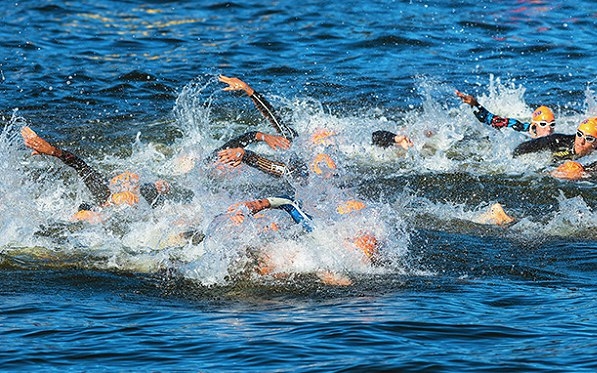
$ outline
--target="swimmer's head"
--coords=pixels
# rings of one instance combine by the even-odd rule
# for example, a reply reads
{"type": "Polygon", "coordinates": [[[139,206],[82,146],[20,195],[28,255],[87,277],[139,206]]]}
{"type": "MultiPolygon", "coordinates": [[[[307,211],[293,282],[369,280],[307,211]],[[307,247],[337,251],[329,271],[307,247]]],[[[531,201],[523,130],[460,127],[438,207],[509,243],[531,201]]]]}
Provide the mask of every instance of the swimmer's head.
{"type": "Polygon", "coordinates": [[[139,181],[140,179],[138,174],[132,173],[127,171],[114,177],[110,180],[109,188],[112,193],[126,192],[128,191],[137,194],[139,193],[139,181]]]}
{"type": "Polygon", "coordinates": [[[323,128],[322,128],[315,130],[315,131],[311,136],[311,141],[312,145],[329,145],[333,143],[334,142],[332,136],[336,136],[336,132],[332,130],[323,128]]]}
{"type": "Polygon", "coordinates": [[[577,157],[581,157],[590,154],[597,146],[597,117],[592,117],[582,121],[579,126],[578,126],[574,143],[574,150],[577,157]]]}
{"type": "Polygon", "coordinates": [[[318,153],[314,158],[310,166],[311,171],[312,171],[316,174],[321,176],[325,178],[328,178],[332,176],[334,171],[337,167],[333,159],[328,155],[324,153],[318,153]]]}
{"type": "Polygon", "coordinates": [[[340,214],[347,214],[352,212],[361,210],[367,206],[362,202],[357,200],[349,200],[342,203],[337,206],[337,212],[340,214]]]}
{"type": "Polygon", "coordinates": [[[579,162],[567,160],[569,161],[566,161],[551,172],[551,175],[557,178],[571,180],[577,180],[581,179],[585,176],[585,172],[584,168],[579,162]]]}
{"type": "Polygon", "coordinates": [[[114,193],[110,196],[109,203],[115,205],[122,205],[126,204],[131,206],[135,205],[139,203],[139,195],[130,191],[126,191],[122,192],[114,193]]]}
{"type": "Polygon", "coordinates": [[[553,133],[555,128],[555,118],[554,114],[552,110],[545,106],[540,106],[533,112],[530,126],[529,131],[532,137],[541,137],[549,135],[553,133]]]}
{"type": "Polygon", "coordinates": [[[365,232],[360,234],[355,237],[353,241],[355,245],[358,249],[362,251],[369,260],[373,260],[378,254],[379,246],[379,242],[376,237],[376,236],[369,232],[365,232]]]}

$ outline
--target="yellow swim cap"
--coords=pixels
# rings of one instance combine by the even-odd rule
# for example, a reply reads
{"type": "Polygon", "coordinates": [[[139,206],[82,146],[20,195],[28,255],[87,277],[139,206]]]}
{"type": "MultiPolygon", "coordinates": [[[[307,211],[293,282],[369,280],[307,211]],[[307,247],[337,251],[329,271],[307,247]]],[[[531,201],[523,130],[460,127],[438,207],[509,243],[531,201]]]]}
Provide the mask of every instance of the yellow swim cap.
{"type": "Polygon", "coordinates": [[[552,110],[545,106],[541,106],[535,110],[532,115],[532,122],[546,122],[550,123],[555,121],[555,117],[552,111],[552,110]]]}
{"type": "Polygon", "coordinates": [[[584,135],[590,135],[594,137],[597,137],[597,117],[593,117],[585,119],[581,122],[578,128],[578,130],[582,131],[584,135]]]}

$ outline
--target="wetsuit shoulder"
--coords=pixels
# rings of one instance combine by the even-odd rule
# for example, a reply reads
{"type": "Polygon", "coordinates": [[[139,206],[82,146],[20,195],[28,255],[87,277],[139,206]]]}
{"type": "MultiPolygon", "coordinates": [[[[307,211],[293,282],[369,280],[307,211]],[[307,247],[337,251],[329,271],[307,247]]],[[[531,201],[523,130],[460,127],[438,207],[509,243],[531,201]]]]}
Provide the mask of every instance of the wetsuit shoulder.
{"type": "Polygon", "coordinates": [[[226,149],[235,148],[244,148],[250,144],[257,141],[256,139],[257,131],[251,131],[230,140],[216,150],[216,152],[226,149]]]}
{"type": "Polygon", "coordinates": [[[530,153],[534,153],[542,151],[550,151],[554,153],[568,152],[573,150],[573,147],[575,135],[559,134],[554,134],[542,137],[523,142],[514,149],[513,155],[514,157],[530,153]]]}
{"type": "Polygon", "coordinates": [[[171,185],[171,190],[166,194],[158,192],[157,188],[155,183],[144,183],[140,189],[140,193],[152,208],[155,208],[163,205],[166,200],[171,200],[175,202],[189,203],[192,199],[195,193],[190,190],[178,187],[171,185]]]}

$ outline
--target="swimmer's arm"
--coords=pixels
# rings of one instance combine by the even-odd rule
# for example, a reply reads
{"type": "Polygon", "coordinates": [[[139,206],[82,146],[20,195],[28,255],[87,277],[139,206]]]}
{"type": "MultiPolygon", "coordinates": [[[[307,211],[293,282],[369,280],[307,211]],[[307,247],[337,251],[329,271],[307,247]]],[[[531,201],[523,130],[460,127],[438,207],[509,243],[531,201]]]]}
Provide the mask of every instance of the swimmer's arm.
{"type": "Polygon", "coordinates": [[[245,82],[238,78],[220,75],[219,80],[229,85],[228,87],[224,88],[225,91],[242,90],[249,96],[254,104],[266,119],[271,123],[275,130],[288,140],[292,140],[297,135],[296,131],[282,122],[276,113],[273,107],[264,97],[245,82]]]}
{"type": "Polygon", "coordinates": [[[490,112],[485,108],[482,105],[477,106],[477,111],[473,112],[476,117],[479,121],[483,123],[491,126],[495,128],[502,128],[506,127],[511,128],[517,131],[528,131],[530,125],[529,123],[525,123],[513,118],[503,117],[494,114],[490,112]]]}
{"type": "Polygon", "coordinates": [[[457,90],[456,95],[465,103],[476,109],[473,113],[480,122],[491,126],[497,128],[509,127],[517,131],[528,131],[530,124],[521,122],[516,119],[498,116],[490,112],[479,103],[474,96],[465,94],[457,90]]]}
{"type": "Polygon", "coordinates": [[[276,113],[272,105],[259,93],[253,90],[253,93],[249,95],[254,104],[257,108],[262,114],[272,125],[277,132],[288,140],[290,141],[297,136],[296,131],[282,122],[279,117],[276,113]]]}
{"type": "Polygon", "coordinates": [[[98,204],[104,204],[110,197],[111,193],[109,189],[107,180],[102,175],[87,164],[82,159],[66,150],[61,150],[56,156],[66,165],[74,169],[85,184],[98,204]]]}
{"type": "Polygon", "coordinates": [[[261,171],[269,174],[275,176],[280,177],[289,172],[289,170],[286,164],[279,162],[270,160],[251,151],[246,150],[243,159],[242,159],[244,163],[261,171]]]}
{"type": "Polygon", "coordinates": [[[251,131],[246,133],[227,142],[215,151],[215,154],[221,150],[235,148],[244,148],[250,144],[254,142],[258,141],[259,136],[260,132],[255,131],[251,131]]]}

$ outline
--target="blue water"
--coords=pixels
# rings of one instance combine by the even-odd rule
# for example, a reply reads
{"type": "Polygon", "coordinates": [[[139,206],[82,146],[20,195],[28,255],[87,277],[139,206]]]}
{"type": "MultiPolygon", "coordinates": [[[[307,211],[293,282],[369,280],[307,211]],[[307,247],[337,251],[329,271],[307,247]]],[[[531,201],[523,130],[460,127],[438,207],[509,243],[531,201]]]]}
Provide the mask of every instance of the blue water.
{"type": "MultiPolygon", "coordinates": [[[[536,105],[550,105],[558,118],[557,132],[571,133],[583,118],[597,114],[595,41],[597,20],[593,1],[428,1],[326,2],[60,1],[29,0],[2,4],[0,35],[1,152],[0,199],[0,371],[322,371],[596,371],[596,327],[597,221],[595,183],[558,181],[548,175],[551,166],[544,159],[512,159],[511,151],[526,135],[484,127],[454,95],[455,88],[475,95],[487,108],[500,114],[528,120],[536,105]],[[199,161],[225,141],[250,129],[272,131],[245,96],[223,91],[217,75],[239,76],[268,98],[304,139],[318,127],[332,128],[340,134],[334,155],[340,166],[338,180],[289,185],[246,167],[233,174],[220,174],[199,161]],[[72,225],[68,220],[80,202],[90,198],[82,182],[57,160],[32,156],[22,143],[18,129],[26,124],[51,141],[78,154],[107,175],[133,168],[147,178],[163,177],[196,192],[192,204],[119,212],[99,226],[72,225]],[[254,227],[231,227],[221,215],[231,203],[290,191],[303,200],[305,209],[316,216],[314,232],[305,235],[283,214],[265,216],[283,226],[282,233],[264,233],[254,227]],[[387,266],[373,269],[346,254],[342,236],[368,227],[384,239],[387,266]],[[240,268],[240,247],[264,247],[280,259],[285,277],[249,275],[240,268]],[[370,147],[370,133],[378,128],[408,134],[416,145],[405,155],[370,147]],[[507,228],[477,224],[473,218],[497,201],[517,220],[507,228]],[[331,206],[349,192],[368,202],[368,214],[339,219],[331,206]],[[170,245],[168,238],[182,222],[192,222],[207,234],[205,242],[170,245]],[[349,286],[324,285],[315,274],[321,267],[344,273],[353,281],[349,286]],[[180,159],[196,159],[187,170],[180,159]]],[[[299,140],[295,150],[303,155],[313,150],[299,140]]]]}

